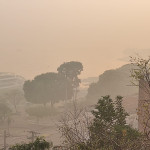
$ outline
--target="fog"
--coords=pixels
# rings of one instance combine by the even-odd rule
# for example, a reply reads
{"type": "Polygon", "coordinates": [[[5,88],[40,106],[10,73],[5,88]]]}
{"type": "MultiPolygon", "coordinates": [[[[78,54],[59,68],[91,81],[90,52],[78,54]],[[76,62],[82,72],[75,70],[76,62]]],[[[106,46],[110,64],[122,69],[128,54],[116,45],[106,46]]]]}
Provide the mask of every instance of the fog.
{"type": "Polygon", "coordinates": [[[0,51],[1,55],[0,58],[1,62],[0,67],[3,72],[14,72],[23,76],[28,79],[32,78],[36,75],[42,72],[55,71],[57,66],[63,62],[74,60],[80,61],[84,64],[85,70],[82,75],[83,77],[94,76],[104,72],[105,70],[119,67],[127,62],[119,61],[125,56],[124,51],[140,50],[149,49],[150,27],[150,10],[149,8],[150,2],[147,0],[142,1],[138,0],[114,1],[84,0],[80,1],[66,0],[61,1],[55,0],[34,0],[30,1],[22,0],[15,0],[11,1],[7,0],[1,0],[0,3],[0,51]]]}
{"type": "Polygon", "coordinates": [[[124,97],[123,105],[129,114],[128,123],[137,128],[136,111],[138,104],[138,88],[133,86],[128,87],[131,83],[131,73],[132,65],[130,65],[130,56],[148,58],[150,55],[150,8],[150,0],[112,0],[114,1],[106,0],[105,1],[99,0],[0,0],[0,93],[0,150],[4,145],[4,130],[7,134],[6,138],[7,148],[17,143],[33,141],[33,131],[39,133],[38,136],[44,136],[48,142],[52,141],[54,145],[62,145],[61,135],[58,131],[58,125],[60,125],[60,121],[66,113],[73,111],[76,109],[82,109],[86,107],[86,113],[90,116],[93,109],[98,100],[102,96],[109,95],[113,97],[120,95],[124,97]],[[68,65],[66,68],[63,66],[68,65]]]}

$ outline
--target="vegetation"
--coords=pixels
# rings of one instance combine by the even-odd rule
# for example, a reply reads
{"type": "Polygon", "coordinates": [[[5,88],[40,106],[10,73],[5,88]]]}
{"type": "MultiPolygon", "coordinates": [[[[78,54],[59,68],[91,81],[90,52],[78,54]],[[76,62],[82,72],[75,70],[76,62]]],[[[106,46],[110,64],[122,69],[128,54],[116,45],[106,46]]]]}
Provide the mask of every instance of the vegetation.
{"type": "Polygon", "coordinates": [[[132,95],[136,93],[138,93],[138,87],[128,86],[131,85],[130,71],[133,67],[134,68],[136,67],[131,65],[132,64],[128,64],[116,69],[112,70],[108,70],[104,72],[104,73],[99,76],[99,80],[97,82],[90,84],[89,88],[88,89],[87,100],[93,104],[95,104],[100,97],[106,95],[110,95],[114,98],[117,95],[128,96],[132,95]]]}
{"type": "Polygon", "coordinates": [[[41,137],[38,137],[35,141],[27,144],[26,143],[24,144],[19,144],[15,145],[8,149],[11,150],[44,150],[48,149],[52,147],[52,143],[50,143],[45,140],[41,137]]]}
{"type": "MultiPolygon", "coordinates": [[[[34,80],[30,81],[26,81],[24,85],[24,87],[25,97],[27,101],[32,103],[39,104],[43,104],[44,106],[48,103],[52,103],[50,104],[52,105],[60,100],[64,100],[65,96],[64,85],[65,84],[63,79],[56,73],[51,73],[53,72],[49,73],[48,73],[40,75],[35,77],[34,80]]],[[[71,97],[72,95],[71,85],[68,85],[68,89],[69,93],[68,96],[71,97]]]]}
{"type": "MultiPolygon", "coordinates": [[[[71,84],[74,90],[74,99],[76,99],[77,95],[77,88],[78,88],[81,81],[78,77],[78,75],[80,75],[83,70],[83,66],[82,63],[73,61],[65,63],[59,66],[57,70],[60,75],[64,76],[67,81],[71,84]]],[[[68,92],[67,85],[66,86],[66,100],[67,98],[68,92]]]]}
{"type": "Polygon", "coordinates": [[[58,73],[56,73],[52,72],[39,75],[34,78],[35,79],[31,81],[29,80],[24,83],[24,87],[23,88],[25,95],[26,100],[29,102],[36,104],[41,104],[46,105],[47,103],[51,103],[52,106],[57,102],[61,100],[70,99],[74,96],[74,91],[73,93],[74,88],[75,88],[77,92],[77,87],[79,86],[80,80],[78,79],[78,75],[80,74],[83,69],[83,67],[81,63],[77,62],[69,62],[61,65],[58,69],[58,73]]]}
{"type": "Polygon", "coordinates": [[[97,104],[94,111],[92,111],[92,113],[94,116],[94,121],[90,128],[91,134],[90,140],[92,141],[92,148],[91,146],[92,150],[94,145],[94,148],[105,149],[112,149],[116,150],[129,149],[135,149],[134,141],[137,140],[140,136],[140,135],[137,130],[133,129],[133,128],[126,124],[126,118],[128,115],[128,114],[124,109],[122,105],[122,98],[121,96],[117,96],[115,101],[113,103],[113,100],[109,97],[111,96],[105,96],[100,99],[97,104]]]}
{"type": "MultiPolygon", "coordinates": [[[[64,140],[64,145],[59,147],[68,150],[135,150],[139,149],[148,150],[150,149],[150,143],[149,139],[146,135],[141,133],[126,123],[126,118],[128,114],[122,105],[123,98],[121,96],[117,96],[115,100],[112,100],[109,95],[104,97],[100,98],[94,110],[90,114],[87,109],[78,109],[76,103],[74,103],[74,108],[73,112],[68,112],[62,120],[59,127],[61,133],[64,140]]],[[[43,145],[48,145],[48,143],[44,144],[41,143],[46,141],[42,139],[37,139],[36,142],[27,144],[15,145],[9,150],[24,150],[29,149],[27,150],[34,149],[38,150],[43,150],[49,146],[45,147],[43,145]],[[43,147],[40,148],[41,144],[43,147]],[[38,141],[42,140],[42,142],[38,141]]]]}
{"type": "MultiPolygon", "coordinates": [[[[149,101],[145,101],[142,111],[144,127],[144,132],[142,133],[135,129],[131,126],[126,123],[126,120],[129,115],[124,108],[122,104],[123,100],[123,96],[117,96],[114,100],[108,95],[100,98],[95,106],[94,110],[81,109],[79,110],[76,105],[76,101],[74,101],[74,107],[73,112],[67,112],[61,122],[59,126],[60,131],[62,135],[64,141],[63,146],[59,147],[69,150],[135,150],[139,149],[144,150],[150,150],[150,125],[149,127],[150,121],[150,115],[149,111],[150,105],[149,101]]],[[[61,100],[65,100],[73,98],[75,100],[77,96],[77,92],[79,85],[81,81],[78,77],[83,69],[82,63],[78,62],[68,62],[61,65],[57,68],[58,73],[53,73],[53,72],[42,74],[36,77],[31,81],[26,81],[24,85],[24,91],[26,99],[30,102],[36,104],[42,104],[45,106],[37,106],[26,109],[26,111],[29,115],[37,118],[37,122],[41,118],[51,116],[54,112],[54,108],[46,106],[47,103],[51,103],[51,106],[57,102],[61,100]]],[[[150,58],[146,60],[141,58],[131,58],[131,62],[134,66],[132,70],[131,69],[132,84],[137,86],[141,85],[145,92],[150,96],[150,58]],[[137,84],[141,82],[145,84],[137,84]]],[[[45,150],[51,148],[53,143],[49,143],[42,138],[37,138],[34,142],[16,145],[8,149],[11,150],[45,150]]],[[[94,94],[98,96],[99,89],[104,90],[106,89],[99,88],[100,83],[103,83],[100,76],[98,83],[94,83],[90,85],[88,92],[89,97],[94,94]]],[[[11,111],[9,107],[3,103],[0,103],[0,119],[2,120],[9,117],[11,111]]],[[[121,88],[119,83],[117,87],[121,88]]],[[[16,102],[13,104],[17,104],[16,102]]]]}
{"type": "Polygon", "coordinates": [[[96,150],[94,149],[101,150],[136,150],[139,148],[140,144],[139,140],[142,136],[137,130],[126,124],[126,118],[128,115],[124,109],[122,105],[122,97],[118,96],[114,103],[113,100],[109,97],[111,96],[105,96],[100,99],[97,104],[95,108],[92,112],[94,118],[92,122],[88,115],[83,111],[79,111],[75,109],[74,113],[67,115],[67,120],[63,119],[62,124],[60,127],[60,131],[61,131],[64,138],[64,142],[67,148],[71,150],[96,150]]]}

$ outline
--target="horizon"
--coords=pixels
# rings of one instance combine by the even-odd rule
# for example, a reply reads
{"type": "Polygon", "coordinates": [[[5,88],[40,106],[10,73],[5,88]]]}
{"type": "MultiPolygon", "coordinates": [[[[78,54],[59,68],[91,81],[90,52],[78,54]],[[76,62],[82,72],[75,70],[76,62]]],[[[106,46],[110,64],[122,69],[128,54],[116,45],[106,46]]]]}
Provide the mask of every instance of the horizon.
{"type": "MultiPolygon", "coordinates": [[[[82,80],[90,78],[97,78],[104,73],[106,72],[104,71],[114,70],[118,69],[126,65],[130,65],[130,63],[125,63],[127,64],[124,64],[116,68],[113,68],[105,70],[100,74],[97,76],[91,76],[83,77],[82,74],[82,71],[80,76],[79,74],[80,79],[82,80]]],[[[35,75],[33,78],[25,78],[25,77],[19,74],[17,74],[13,72],[0,72],[0,75],[2,73],[6,74],[4,73],[8,74],[6,73],[11,74],[22,77],[23,78],[26,80],[30,80],[34,79],[34,77],[39,76],[37,75],[41,75],[39,74],[35,75]]],[[[41,74],[50,73],[48,72],[42,72],[41,74]]],[[[83,71],[84,73],[84,70],[83,71]]]]}

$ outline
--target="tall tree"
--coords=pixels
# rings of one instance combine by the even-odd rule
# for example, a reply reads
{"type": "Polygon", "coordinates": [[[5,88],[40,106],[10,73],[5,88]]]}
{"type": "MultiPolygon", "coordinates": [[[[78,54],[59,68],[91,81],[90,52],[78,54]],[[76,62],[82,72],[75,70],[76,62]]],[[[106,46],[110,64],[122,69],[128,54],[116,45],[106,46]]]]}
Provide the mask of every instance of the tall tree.
{"type": "MultiPolygon", "coordinates": [[[[52,105],[60,100],[64,100],[65,98],[65,92],[64,85],[65,79],[57,73],[49,72],[51,73],[47,73],[39,75],[34,78],[34,80],[30,81],[26,81],[23,88],[24,90],[26,100],[32,103],[38,104],[42,104],[45,105],[50,102],[51,104],[52,105]]],[[[68,85],[69,96],[71,97],[72,96],[72,92],[70,86],[68,85]]]]}
{"type": "Polygon", "coordinates": [[[95,146],[96,146],[95,149],[109,149],[114,150],[137,149],[139,148],[135,148],[134,142],[136,142],[140,136],[139,132],[131,127],[131,126],[126,124],[126,119],[128,115],[128,114],[125,110],[122,104],[122,98],[124,97],[119,96],[118,95],[114,101],[109,97],[111,96],[105,96],[100,99],[99,100],[95,108],[92,112],[93,116],[94,114],[94,119],[93,123],[90,128],[91,133],[91,137],[90,137],[95,146]]]}
{"type": "Polygon", "coordinates": [[[57,72],[58,70],[58,73],[65,77],[67,81],[66,83],[66,100],[68,96],[67,95],[68,95],[67,86],[67,82],[71,83],[72,87],[74,90],[74,99],[76,99],[77,95],[77,87],[78,89],[80,82],[81,84],[81,80],[78,78],[78,74],[79,76],[83,70],[83,66],[81,62],[71,61],[72,62],[68,62],[64,63],[58,67],[57,72]]]}

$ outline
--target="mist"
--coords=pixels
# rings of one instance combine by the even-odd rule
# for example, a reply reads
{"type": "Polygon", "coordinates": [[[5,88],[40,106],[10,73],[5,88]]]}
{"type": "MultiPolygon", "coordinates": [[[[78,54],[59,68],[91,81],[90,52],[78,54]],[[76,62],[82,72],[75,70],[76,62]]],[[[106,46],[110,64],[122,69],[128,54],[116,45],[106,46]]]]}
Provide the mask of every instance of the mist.
{"type": "MultiPolygon", "coordinates": [[[[85,137],[85,132],[88,132],[89,126],[83,123],[86,115],[91,123],[94,119],[93,110],[95,110],[98,100],[102,101],[106,99],[115,102],[116,96],[122,96],[121,101],[125,111],[130,115],[126,119],[128,124],[134,129],[138,129],[137,112],[139,101],[139,87],[132,84],[131,72],[136,68],[131,62],[131,56],[141,59],[149,60],[150,52],[150,8],[150,1],[146,0],[141,1],[139,0],[116,0],[110,1],[94,0],[42,0],[10,0],[1,0],[0,3],[0,93],[0,148],[8,149],[15,144],[28,143],[34,143],[37,137],[43,137],[49,144],[53,143],[53,147],[63,145],[64,139],[61,137],[64,131],[61,125],[65,125],[69,128],[70,123],[74,122],[75,115],[79,114],[79,124],[85,128],[82,136],[87,140],[90,136],[85,137]]],[[[115,103],[113,103],[115,109],[115,103]]]]}
{"type": "Polygon", "coordinates": [[[142,1],[132,0],[134,1],[104,1],[106,2],[94,0],[94,2],[90,0],[75,1],[63,0],[65,1],[51,0],[52,1],[44,0],[45,1],[35,0],[30,1],[20,0],[6,1],[2,0],[0,3],[0,16],[1,20],[0,27],[0,35],[1,69],[5,72],[14,72],[20,74],[29,80],[39,73],[51,71],[56,71],[56,67],[63,62],[74,60],[83,62],[85,68],[86,68],[82,76],[85,77],[98,75],[104,72],[105,70],[119,67],[127,62],[118,61],[125,56],[124,51],[141,50],[149,49],[150,23],[149,18],[150,11],[148,6],[150,2],[146,0],[142,1]]]}

